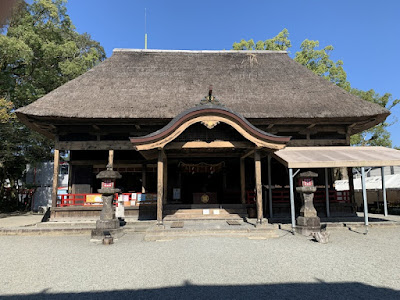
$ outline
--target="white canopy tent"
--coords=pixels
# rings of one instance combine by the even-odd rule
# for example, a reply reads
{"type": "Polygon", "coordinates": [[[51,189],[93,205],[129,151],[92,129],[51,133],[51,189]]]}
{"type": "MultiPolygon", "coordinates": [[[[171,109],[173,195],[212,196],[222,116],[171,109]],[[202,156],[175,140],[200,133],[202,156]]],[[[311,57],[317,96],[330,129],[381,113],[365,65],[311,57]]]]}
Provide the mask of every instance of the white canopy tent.
{"type": "MultiPolygon", "coordinates": [[[[372,176],[365,179],[366,187],[367,190],[381,190],[382,186],[382,176],[372,176]]],[[[400,174],[395,174],[391,175],[385,175],[385,185],[386,189],[400,189],[400,174]]],[[[336,180],[335,183],[335,190],[339,191],[349,190],[349,180],[336,180]]],[[[362,185],[361,178],[354,178],[354,190],[362,190],[362,185]]]]}
{"type": "MultiPolygon", "coordinates": [[[[361,167],[361,178],[363,194],[364,214],[365,225],[368,226],[368,214],[367,197],[365,179],[365,167],[381,167],[382,181],[381,183],[383,195],[385,216],[387,216],[387,207],[384,172],[383,166],[400,166],[400,151],[394,149],[382,147],[361,147],[340,146],[336,147],[290,147],[274,152],[274,157],[289,169],[290,196],[292,227],[295,227],[294,193],[293,184],[293,179],[299,170],[293,175],[293,169],[310,168],[325,168],[325,188],[328,189],[327,169],[337,167],[361,167]]],[[[329,203],[328,192],[326,198],[327,215],[329,218],[329,203]]]]}

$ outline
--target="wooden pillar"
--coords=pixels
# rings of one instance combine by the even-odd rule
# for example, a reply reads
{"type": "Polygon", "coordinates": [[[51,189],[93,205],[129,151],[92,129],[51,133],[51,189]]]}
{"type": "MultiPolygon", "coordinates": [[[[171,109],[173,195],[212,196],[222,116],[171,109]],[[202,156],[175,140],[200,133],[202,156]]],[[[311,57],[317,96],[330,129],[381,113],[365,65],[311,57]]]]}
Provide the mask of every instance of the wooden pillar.
{"type": "Polygon", "coordinates": [[[112,166],[110,167],[113,167],[114,161],[114,150],[109,150],[108,164],[112,166]]]}
{"type": "MultiPolygon", "coordinates": [[[[381,174],[382,192],[383,203],[384,211],[384,216],[388,216],[387,199],[385,181],[385,176],[384,167],[381,167],[381,174]]],[[[379,191],[378,192],[379,194],[379,191]]]]}
{"type": "Polygon", "coordinates": [[[164,157],[163,164],[163,204],[165,204],[167,203],[168,187],[168,169],[167,158],[164,152],[163,159],[164,157]]]}
{"type": "Polygon", "coordinates": [[[364,218],[365,226],[367,226],[369,225],[368,214],[368,205],[367,194],[365,178],[365,167],[361,167],[361,173],[362,191],[363,198],[364,212],[364,218]]]}
{"type": "Polygon", "coordinates": [[[295,231],[294,230],[296,226],[295,213],[294,193],[293,174],[293,169],[291,168],[289,168],[289,179],[290,195],[290,199],[291,217],[292,229],[293,235],[295,231]]]}
{"type": "Polygon", "coordinates": [[[58,149],[55,149],[54,152],[54,164],[53,175],[52,194],[52,207],[56,207],[57,205],[57,197],[58,183],[59,165],[59,160],[60,158],[58,149]]]}
{"type": "Polygon", "coordinates": [[[261,172],[261,162],[259,150],[254,152],[255,169],[255,173],[256,193],[256,197],[257,217],[257,223],[262,223],[263,214],[262,199],[262,193],[261,172]]]}
{"type": "Polygon", "coordinates": [[[272,180],[271,163],[271,155],[268,155],[268,191],[269,209],[269,214],[270,218],[273,218],[273,214],[272,189],[272,180]]]}
{"type": "Polygon", "coordinates": [[[354,181],[353,172],[353,168],[348,167],[348,176],[349,188],[350,200],[352,205],[352,209],[354,213],[357,211],[356,203],[355,198],[354,181]]]}
{"type": "Polygon", "coordinates": [[[146,193],[146,189],[147,181],[146,183],[147,177],[147,166],[146,164],[142,164],[142,191],[140,192],[145,193],[146,193]]]}
{"type": "Polygon", "coordinates": [[[157,169],[157,224],[162,226],[163,222],[163,199],[164,187],[163,183],[164,179],[164,155],[163,150],[159,150],[158,156],[157,169]]]}
{"type": "Polygon", "coordinates": [[[325,168],[325,189],[326,211],[326,215],[329,219],[330,215],[330,210],[329,193],[329,183],[328,172],[328,168],[325,168]]]}
{"type": "Polygon", "coordinates": [[[241,192],[241,202],[242,204],[246,204],[246,199],[245,182],[245,158],[240,158],[240,174],[241,192]]]}
{"type": "Polygon", "coordinates": [[[72,171],[73,165],[71,164],[69,164],[68,169],[68,193],[72,193],[72,171]]]}

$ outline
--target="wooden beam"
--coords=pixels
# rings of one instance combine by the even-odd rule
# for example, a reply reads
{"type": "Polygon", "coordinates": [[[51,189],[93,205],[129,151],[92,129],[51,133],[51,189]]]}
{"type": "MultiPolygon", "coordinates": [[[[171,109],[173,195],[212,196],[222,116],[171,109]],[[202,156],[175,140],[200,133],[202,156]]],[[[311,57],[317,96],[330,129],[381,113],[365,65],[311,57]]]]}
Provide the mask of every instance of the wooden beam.
{"type": "Polygon", "coordinates": [[[164,188],[163,184],[164,176],[164,155],[163,150],[159,150],[158,156],[157,169],[157,224],[162,226],[163,222],[163,198],[164,188]]]}
{"type": "Polygon", "coordinates": [[[133,150],[133,147],[129,140],[125,141],[62,141],[56,142],[56,148],[60,150],[133,150]]]}
{"type": "Polygon", "coordinates": [[[244,159],[245,158],[251,155],[255,152],[254,148],[253,150],[251,150],[246,153],[242,156],[240,157],[244,159]]]}
{"type": "Polygon", "coordinates": [[[104,167],[106,166],[106,162],[103,160],[71,160],[69,163],[69,165],[102,165],[102,167],[104,167]]]}
{"type": "Polygon", "coordinates": [[[240,174],[241,192],[241,202],[242,204],[246,204],[246,199],[245,182],[245,160],[244,158],[240,158],[240,174]]]}
{"type": "Polygon", "coordinates": [[[325,124],[327,125],[319,124],[312,124],[308,126],[306,124],[304,125],[282,125],[274,124],[276,125],[272,128],[268,128],[270,127],[268,126],[259,125],[258,128],[269,132],[290,133],[296,132],[300,134],[304,133],[305,132],[312,132],[310,133],[317,132],[325,133],[328,132],[342,132],[346,130],[347,126],[339,124],[340,125],[333,125],[325,124]]]}
{"type": "Polygon", "coordinates": [[[153,160],[157,159],[158,155],[158,151],[156,150],[149,150],[147,151],[139,151],[140,154],[147,160],[153,160]]]}
{"type": "Polygon", "coordinates": [[[222,148],[238,148],[247,149],[253,145],[255,144],[253,144],[248,142],[226,141],[214,141],[209,143],[204,141],[192,141],[188,142],[172,142],[166,145],[165,148],[167,150],[193,149],[197,149],[222,148]]]}
{"type": "Polygon", "coordinates": [[[53,208],[57,206],[57,199],[58,183],[59,165],[59,161],[60,157],[59,153],[59,149],[55,149],[54,152],[54,163],[53,174],[52,193],[52,206],[53,208]]]}
{"type": "Polygon", "coordinates": [[[242,153],[235,152],[229,153],[231,152],[222,153],[224,152],[210,152],[208,153],[204,152],[194,153],[196,152],[191,153],[183,152],[169,152],[168,155],[169,158],[179,158],[186,157],[184,158],[193,157],[199,157],[204,158],[208,157],[215,158],[221,158],[219,157],[225,158],[229,157],[232,158],[236,158],[240,157],[242,153]]]}
{"type": "Polygon", "coordinates": [[[314,139],[306,140],[308,139],[300,140],[293,140],[289,141],[288,146],[324,146],[343,145],[347,145],[346,140],[345,138],[341,139],[314,139]]]}
{"type": "MultiPolygon", "coordinates": [[[[306,125],[306,126],[310,125],[310,118],[282,118],[266,119],[246,118],[249,122],[256,126],[260,125],[264,125],[273,123],[274,126],[281,125],[306,125]]],[[[326,118],[320,117],[322,118],[313,118],[313,123],[320,125],[326,124],[331,125],[341,124],[342,125],[350,124],[354,123],[355,118],[350,117],[346,118],[326,118]]],[[[370,117],[362,117],[358,118],[357,122],[369,121],[370,117]]]]}
{"type": "Polygon", "coordinates": [[[254,155],[255,169],[255,173],[256,193],[256,197],[257,217],[257,223],[261,224],[262,222],[263,216],[262,195],[262,191],[261,170],[261,162],[260,155],[259,151],[255,151],[254,155]]]}
{"type": "MultiPolygon", "coordinates": [[[[166,204],[167,202],[168,184],[168,168],[167,159],[166,155],[164,155],[163,166],[163,204],[166,204]]],[[[165,154],[164,151],[163,153],[165,154]]]]}

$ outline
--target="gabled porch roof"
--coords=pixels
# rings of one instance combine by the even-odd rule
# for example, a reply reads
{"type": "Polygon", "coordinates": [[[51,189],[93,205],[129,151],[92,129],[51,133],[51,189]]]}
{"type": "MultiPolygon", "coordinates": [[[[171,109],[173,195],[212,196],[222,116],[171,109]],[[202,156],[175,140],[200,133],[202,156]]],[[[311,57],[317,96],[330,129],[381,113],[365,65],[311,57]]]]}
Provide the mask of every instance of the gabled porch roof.
{"type": "Polygon", "coordinates": [[[345,167],[370,167],[393,166],[400,165],[400,151],[390,148],[371,146],[356,147],[346,146],[339,146],[337,147],[289,147],[275,152],[274,157],[289,168],[322,168],[345,167]]]}

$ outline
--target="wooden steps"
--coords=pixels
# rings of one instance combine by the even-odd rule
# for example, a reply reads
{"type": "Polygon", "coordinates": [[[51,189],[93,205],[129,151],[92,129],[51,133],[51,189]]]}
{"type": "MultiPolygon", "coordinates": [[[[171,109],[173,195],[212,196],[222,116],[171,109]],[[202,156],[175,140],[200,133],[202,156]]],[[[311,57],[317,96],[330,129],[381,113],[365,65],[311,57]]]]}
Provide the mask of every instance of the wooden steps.
{"type": "Polygon", "coordinates": [[[245,217],[247,217],[247,212],[245,208],[205,208],[201,209],[170,209],[164,211],[164,221],[181,220],[234,220],[238,219],[242,220],[245,217]]]}

